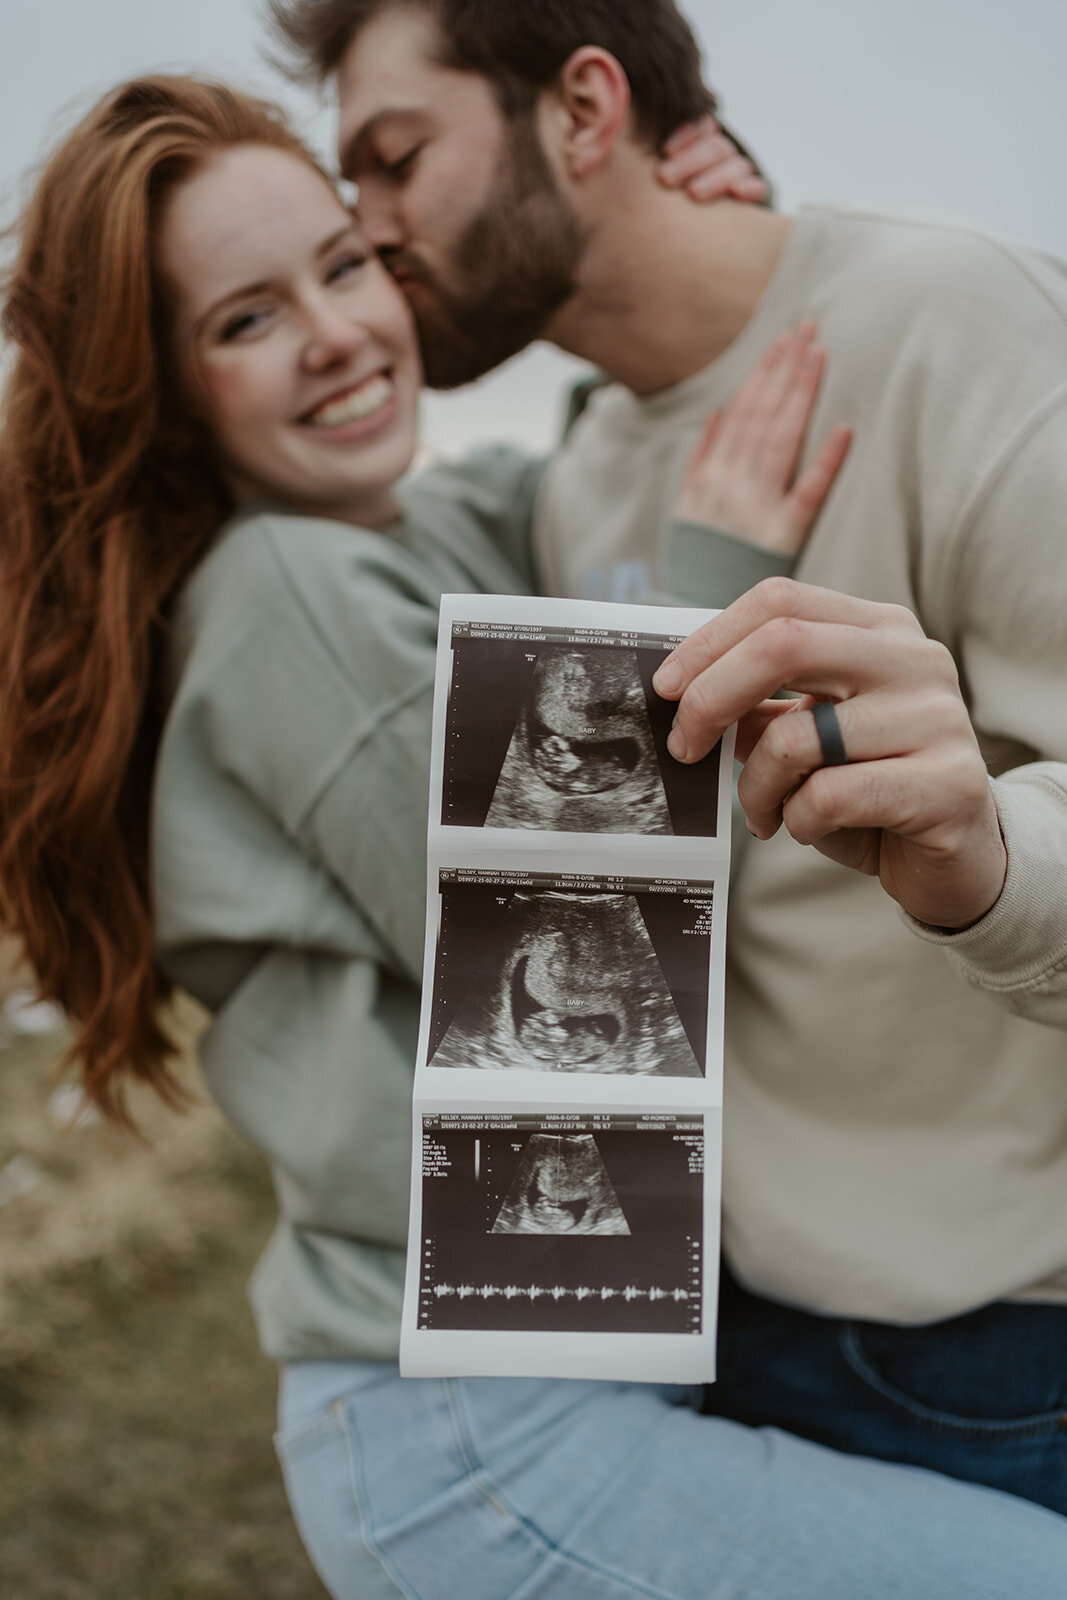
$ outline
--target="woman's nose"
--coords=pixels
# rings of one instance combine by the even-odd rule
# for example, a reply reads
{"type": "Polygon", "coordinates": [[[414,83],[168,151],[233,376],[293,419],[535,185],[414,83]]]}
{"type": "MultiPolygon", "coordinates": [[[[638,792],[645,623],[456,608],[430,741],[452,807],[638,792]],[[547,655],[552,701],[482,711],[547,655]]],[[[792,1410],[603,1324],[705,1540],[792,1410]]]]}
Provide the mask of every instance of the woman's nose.
{"type": "Polygon", "coordinates": [[[303,357],[305,366],[312,371],[322,370],[356,353],[368,337],[366,327],[350,313],[346,313],[337,305],[318,301],[306,308],[307,328],[303,357]]]}

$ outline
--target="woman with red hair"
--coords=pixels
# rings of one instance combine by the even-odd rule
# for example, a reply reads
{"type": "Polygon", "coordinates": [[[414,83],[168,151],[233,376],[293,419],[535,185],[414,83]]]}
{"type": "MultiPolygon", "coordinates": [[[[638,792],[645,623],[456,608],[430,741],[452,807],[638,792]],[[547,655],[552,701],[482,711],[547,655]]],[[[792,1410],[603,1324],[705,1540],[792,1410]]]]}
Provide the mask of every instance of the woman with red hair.
{"type": "MultiPolygon", "coordinates": [[[[123,86],[92,111],[47,166],[25,215],[3,315],[15,353],[0,430],[0,913],[22,939],[45,994],[68,1008],[88,1095],[121,1121],[125,1073],[176,1096],[161,1008],[177,982],[213,1014],[201,1051],[207,1079],[228,1117],[272,1162],[282,1217],[252,1289],[263,1346],[283,1367],[279,1450],[298,1523],[325,1583],[336,1597],[642,1596],[836,1600],[897,1595],[1052,1598],[1067,1562],[1063,1520],[1009,1498],[699,1415],[688,1392],[666,1386],[496,1380],[400,1381],[395,1368],[405,1236],[410,1101],[423,927],[425,801],[437,604],[443,590],[517,591],[531,585],[527,527],[539,466],[509,450],[488,451],[398,487],[414,451],[419,364],[408,308],[323,174],[271,107],[212,84],[163,78],[123,86]]],[[[788,564],[844,454],[840,436],[795,485],[790,470],[775,488],[782,549],[748,551],[744,582],[788,564]]],[[[747,397],[801,395],[801,434],[819,376],[808,328],[776,347],[747,397]]],[[[678,540],[672,580],[688,600],[726,601],[717,554],[739,555],[711,534],[698,562],[691,539],[678,540]]],[[[743,407],[705,440],[688,486],[690,512],[725,501],[712,468],[737,433],[743,407]]],[[[798,425],[771,406],[770,436],[798,425]]]]}

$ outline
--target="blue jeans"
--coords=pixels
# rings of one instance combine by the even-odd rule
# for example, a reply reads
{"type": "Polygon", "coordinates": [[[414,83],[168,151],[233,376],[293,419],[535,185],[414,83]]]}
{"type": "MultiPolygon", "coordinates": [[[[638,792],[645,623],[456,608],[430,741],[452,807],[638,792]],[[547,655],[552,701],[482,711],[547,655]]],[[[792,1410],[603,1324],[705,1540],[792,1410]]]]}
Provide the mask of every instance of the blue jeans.
{"type": "Polygon", "coordinates": [[[706,1390],[705,1411],[753,1426],[774,1425],[840,1450],[927,1468],[1023,1496],[1067,1515],[1067,1307],[1003,1302],[932,1326],[906,1328],[880,1323],[823,1318],[778,1305],[741,1289],[724,1265],[721,1286],[718,1361],[720,1381],[706,1390]]]}
{"type": "Polygon", "coordinates": [[[1062,1600],[1067,1590],[1067,1521],[1017,1499],[920,1471],[844,1456],[772,1429],[755,1430],[699,1414],[699,1392],[651,1385],[530,1380],[400,1380],[395,1368],[340,1362],[292,1365],[283,1373],[277,1445],[296,1521],[313,1562],[334,1600],[745,1600],[1062,1600]]]}

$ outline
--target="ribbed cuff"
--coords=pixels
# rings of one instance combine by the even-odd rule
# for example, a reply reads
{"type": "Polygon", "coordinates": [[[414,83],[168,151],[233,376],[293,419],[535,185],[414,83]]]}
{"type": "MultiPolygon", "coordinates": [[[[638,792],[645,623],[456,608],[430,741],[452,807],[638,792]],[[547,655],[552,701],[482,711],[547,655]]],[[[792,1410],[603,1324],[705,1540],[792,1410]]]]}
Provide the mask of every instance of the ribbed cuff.
{"type": "Polygon", "coordinates": [[[665,574],[668,590],[686,601],[713,609],[723,609],[766,577],[791,575],[798,557],[770,550],[711,527],[682,520],[673,520],[669,529],[665,557],[665,574]]]}
{"type": "Polygon", "coordinates": [[[966,930],[950,931],[931,927],[902,912],[906,925],[923,941],[944,948],[961,977],[1008,1004],[1012,1010],[1055,1026],[1067,1026],[1067,766],[1048,763],[1028,766],[991,783],[1008,855],[1007,875],[1001,895],[985,916],[966,930]]]}

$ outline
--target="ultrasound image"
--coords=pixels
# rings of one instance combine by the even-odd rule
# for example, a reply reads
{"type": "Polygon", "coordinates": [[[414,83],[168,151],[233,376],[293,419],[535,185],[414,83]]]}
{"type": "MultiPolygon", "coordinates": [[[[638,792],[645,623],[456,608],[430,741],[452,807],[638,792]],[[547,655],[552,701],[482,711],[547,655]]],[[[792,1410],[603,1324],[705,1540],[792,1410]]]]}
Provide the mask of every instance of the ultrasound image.
{"type": "Polygon", "coordinates": [[[456,624],[453,633],[453,664],[446,718],[441,822],[445,825],[571,833],[714,837],[717,831],[719,747],[698,763],[684,766],[670,758],[666,745],[676,708],[655,694],[651,678],[668,651],[652,644],[625,645],[583,641],[476,637],[456,624]]]}
{"type": "Polygon", "coordinates": [[[493,1234],[544,1234],[629,1235],[630,1230],[592,1134],[533,1134],[525,1149],[512,1186],[492,1228],[493,1234]]]}
{"type": "Polygon", "coordinates": [[[435,979],[435,1037],[431,1037],[430,1056],[433,1066],[501,1070],[515,1069],[681,1077],[701,1075],[706,1017],[710,897],[696,904],[682,896],[518,890],[502,896],[481,885],[442,885],[443,915],[435,979]],[[675,997],[640,906],[646,906],[679,994],[675,997]],[[707,931],[697,937],[681,932],[686,918],[695,920],[702,908],[707,931]],[[701,1046],[699,1062],[689,1032],[701,1046]]]}
{"type": "Polygon", "coordinates": [[[486,816],[486,826],[550,831],[629,832],[653,835],[673,833],[648,718],[635,652],[548,648],[541,655],[486,816]]]}

